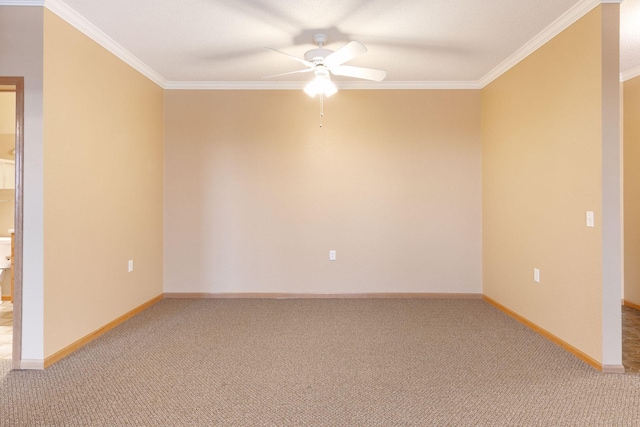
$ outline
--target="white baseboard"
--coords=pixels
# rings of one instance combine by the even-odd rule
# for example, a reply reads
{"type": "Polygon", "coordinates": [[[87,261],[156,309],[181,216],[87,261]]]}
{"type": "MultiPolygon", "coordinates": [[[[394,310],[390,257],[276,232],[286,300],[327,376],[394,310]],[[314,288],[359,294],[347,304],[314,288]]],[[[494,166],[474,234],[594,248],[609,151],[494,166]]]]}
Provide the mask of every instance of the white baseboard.
{"type": "Polygon", "coordinates": [[[612,374],[623,374],[625,373],[625,369],[623,365],[602,365],[602,371],[603,373],[612,374]]]}
{"type": "Polygon", "coordinates": [[[20,361],[20,369],[27,370],[44,370],[44,360],[34,359],[24,359],[20,361]]]}

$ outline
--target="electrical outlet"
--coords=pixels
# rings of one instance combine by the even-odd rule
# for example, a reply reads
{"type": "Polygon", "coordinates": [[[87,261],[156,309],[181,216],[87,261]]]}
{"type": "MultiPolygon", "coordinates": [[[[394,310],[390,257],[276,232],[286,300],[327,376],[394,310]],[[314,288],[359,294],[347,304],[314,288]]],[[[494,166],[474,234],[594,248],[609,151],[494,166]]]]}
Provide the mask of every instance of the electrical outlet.
{"type": "Polygon", "coordinates": [[[586,214],[586,226],[589,227],[595,227],[594,222],[594,212],[592,211],[587,211],[586,214]]]}
{"type": "Polygon", "coordinates": [[[128,273],[133,272],[134,268],[134,265],[133,260],[129,260],[128,263],[128,273]]]}
{"type": "Polygon", "coordinates": [[[329,260],[331,261],[335,261],[336,259],[336,251],[334,250],[330,250],[329,253],[329,260]]]}
{"type": "Polygon", "coordinates": [[[540,270],[538,268],[534,268],[534,272],[533,277],[535,282],[540,283],[540,270]]]}

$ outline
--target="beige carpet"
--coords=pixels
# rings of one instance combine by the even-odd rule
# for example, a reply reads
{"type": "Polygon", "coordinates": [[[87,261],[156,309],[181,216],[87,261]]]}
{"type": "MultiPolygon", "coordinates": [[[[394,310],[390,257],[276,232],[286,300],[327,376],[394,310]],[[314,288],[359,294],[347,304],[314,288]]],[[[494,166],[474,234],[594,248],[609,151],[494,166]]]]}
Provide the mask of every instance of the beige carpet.
{"type": "Polygon", "coordinates": [[[47,370],[9,372],[6,362],[0,372],[0,425],[5,426],[401,426],[445,425],[460,426],[640,426],[640,375],[603,375],[480,300],[341,299],[335,300],[307,300],[164,300],[47,370]]]}

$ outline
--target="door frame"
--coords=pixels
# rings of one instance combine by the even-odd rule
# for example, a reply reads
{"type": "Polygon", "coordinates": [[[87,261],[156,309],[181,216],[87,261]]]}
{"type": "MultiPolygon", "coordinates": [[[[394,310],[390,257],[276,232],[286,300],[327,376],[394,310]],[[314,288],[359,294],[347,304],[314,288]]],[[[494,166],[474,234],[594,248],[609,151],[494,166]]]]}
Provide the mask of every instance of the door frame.
{"type": "Polygon", "coordinates": [[[24,170],[24,162],[23,158],[24,152],[24,77],[0,77],[0,85],[15,85],[16,103],[15,164],[14,230],[15,234],[14,241],[14,282],[13,305],[13,330],[12,353],[12,369],[20,369],[22,357],[22,334],[23,268],[23,204],[24,186],[23,182],[24,170]]]}

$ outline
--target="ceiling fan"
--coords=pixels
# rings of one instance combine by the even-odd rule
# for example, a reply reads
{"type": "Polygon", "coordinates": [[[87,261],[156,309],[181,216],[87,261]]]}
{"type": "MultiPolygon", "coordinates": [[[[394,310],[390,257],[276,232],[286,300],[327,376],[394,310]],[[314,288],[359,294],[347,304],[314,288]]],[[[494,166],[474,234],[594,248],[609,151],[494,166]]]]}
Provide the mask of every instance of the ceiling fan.
{"type": "Polygon", "coordinates": [[[309,50],[305,54],[303,59],[276,49],[266,48],[273,51],[284,55],[305,65],[307,68],[300,70],[269,76],[268,78],[300,73],[313,72],[316,78],[303,89],[311,96],[318,94],[329,96],[337,92],[337,88],[330,78],[330,74],[375,81],[382,81],[386,76],[386,71],[376,69],[344,65],[343,64],[364,53],[368,50],[363,43],[355,41],[350,42],[335,51],[323,48],[328,38],[325,34],[317,34],[312,38],[319,47],[309,50]]]}

